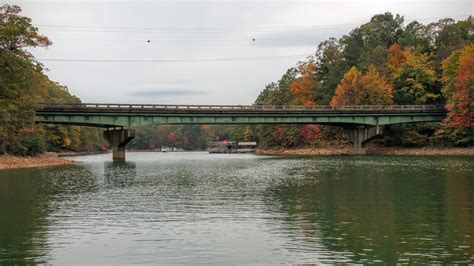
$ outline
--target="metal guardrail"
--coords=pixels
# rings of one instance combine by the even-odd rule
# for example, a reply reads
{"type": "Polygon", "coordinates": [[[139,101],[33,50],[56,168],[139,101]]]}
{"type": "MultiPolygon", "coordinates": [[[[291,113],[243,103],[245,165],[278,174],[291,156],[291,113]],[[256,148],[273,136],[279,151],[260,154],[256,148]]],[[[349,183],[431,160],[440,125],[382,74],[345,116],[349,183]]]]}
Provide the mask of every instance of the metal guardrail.
{"type": "Polygon", "coordinates": [[[347,111],[351,110],[356,111],[434,111],[445,111],[445,107],[442,105],[368,105],[346,106],[326,106],[322,105],[310,106],[269,105],[183,105],[161,104],[121,104],[99,103],[64,104],[60,103],[59,102],[54,104],[43,104],[39,111],[58,110],[77,110],[75,111],[85,110],[89,111],[94,110],[107,110],[114,109],[140,111],[157,111],[161,110],[178,111],[194,110],[195,111],[347,111]]]}

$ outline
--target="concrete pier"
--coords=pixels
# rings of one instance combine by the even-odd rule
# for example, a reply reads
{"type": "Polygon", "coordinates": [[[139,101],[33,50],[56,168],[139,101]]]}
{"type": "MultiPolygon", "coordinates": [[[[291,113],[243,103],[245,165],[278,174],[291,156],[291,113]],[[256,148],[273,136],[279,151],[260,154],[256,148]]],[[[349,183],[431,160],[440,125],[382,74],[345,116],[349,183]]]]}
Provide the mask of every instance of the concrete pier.
{"type": "Polygon", "coordinates": [[[113,157],[113,161],[125,161],[125,147],[135,136],[135,129],[125,129],[121,128],[121,129],[109,129],[103,132],[103,136],[109,143],[111,145],[113,157]]]}
{"type": "Polygon", "coordinates": [[[378,135],[382,135],[382,127],[378,126],[358,125],[360,126],[347,126],[343,128],[343,133],[346,138],[353,142],[354,146],[354,150],[356,154],[366,154],[366,149],[364,146],[365,142],[378,135]]]}

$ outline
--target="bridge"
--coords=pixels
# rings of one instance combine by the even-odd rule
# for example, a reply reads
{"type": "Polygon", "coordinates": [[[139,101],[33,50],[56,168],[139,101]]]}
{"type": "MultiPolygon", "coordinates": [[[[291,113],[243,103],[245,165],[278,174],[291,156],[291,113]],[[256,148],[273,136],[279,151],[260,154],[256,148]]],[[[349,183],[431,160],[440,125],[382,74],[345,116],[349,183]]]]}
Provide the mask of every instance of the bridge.
{"type": "Polygon", "coordinates": [[[84,103],[80,104],[49,104],[41,106],[36,112],[36,123],[90,126],[105,128],[104,137],[112,146],[114,160],[125,160],[125,145],[135,137],[133,128],[138,126],[168,124],[322,124],[342,127],[345,136],[354,143],[355,148],[363,152],[363,145],[365,141],[381,133],[384,125],[421,122],[440,122],[446,117],[446,111],[444,106],[434,105],[399,105],[323,106],[309,106],[243,105],[170,105],[148,104],[110,104],[84,103]]]}

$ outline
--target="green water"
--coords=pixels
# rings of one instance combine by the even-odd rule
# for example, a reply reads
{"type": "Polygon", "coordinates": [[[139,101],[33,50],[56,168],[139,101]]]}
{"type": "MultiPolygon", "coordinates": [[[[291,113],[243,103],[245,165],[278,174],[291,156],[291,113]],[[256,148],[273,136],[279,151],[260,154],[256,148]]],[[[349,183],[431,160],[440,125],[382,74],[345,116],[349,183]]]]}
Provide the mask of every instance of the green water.
{"type": "Polygon", "coordinates": [[[474,263],[474,157],[327,157],[305,158],[264,157],[249,155],[190,153],[128,153],[128,163],[116,164],[110,162],[111,154],[75,157],[80,163],[72,166],[0,171],[0,264],[13,263],[76,263],[115,264],[119,263],[172,264],[315,263],[350,262],[419,263],[474,263]]]}

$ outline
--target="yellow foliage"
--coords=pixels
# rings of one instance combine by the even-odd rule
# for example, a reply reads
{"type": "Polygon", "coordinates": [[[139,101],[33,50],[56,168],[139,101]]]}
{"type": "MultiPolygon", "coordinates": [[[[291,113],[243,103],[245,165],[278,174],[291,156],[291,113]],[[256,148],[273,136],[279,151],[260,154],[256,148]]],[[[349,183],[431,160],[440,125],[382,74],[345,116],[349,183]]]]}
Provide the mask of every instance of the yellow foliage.
{"type": "Polygon", "coordinates": [[[344,76],[336,88],[336,92],[330,103],[332,106],[345,105],[382,105],[393,104],[392,88],[377,71],[375,66],[371,65],[368,72],[363,75],[356,67],[352,67],[344,76]]]}
{"type": "Polygon", "coordinates": [[[71,139],[67,137],[64,139],[63,147],[64,146],[65,147],[69,147],[71,144],[71,139]]]}
{"type": "Polygon", "coordinates": [[[354,65],[348,72],[346,72],[336,88],[335,96],[332,99],[330,103],[332,106],[343,105],[356,105],[356,94],[361,88],[361,82],[360,82],[362,74],[354,65]]]}

